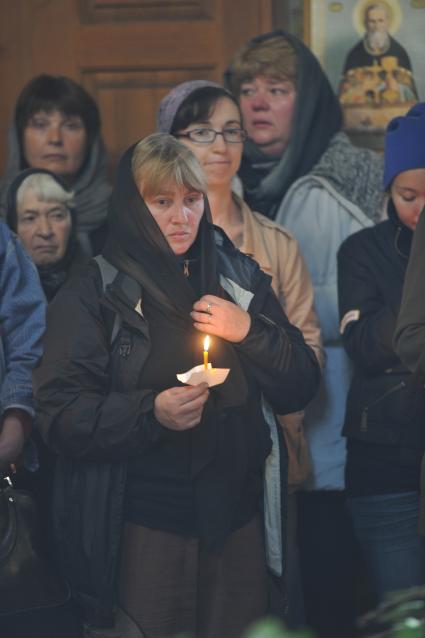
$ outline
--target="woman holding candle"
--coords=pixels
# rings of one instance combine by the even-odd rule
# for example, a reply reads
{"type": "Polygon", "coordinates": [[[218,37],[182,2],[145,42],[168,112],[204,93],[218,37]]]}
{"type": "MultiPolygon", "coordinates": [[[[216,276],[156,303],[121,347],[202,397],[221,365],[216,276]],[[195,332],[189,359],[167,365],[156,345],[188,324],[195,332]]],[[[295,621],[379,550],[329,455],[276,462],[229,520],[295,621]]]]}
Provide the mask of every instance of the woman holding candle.
{"type": "Polygon", "coordinates": [[[59,553],[75,597],[82,607],[87,628],[112,625],[114,603],[119,605],[120,636],[147,635],[151,638],[186,631],[201,637],[237,638],[251,621],[267,612],[266,562],[278,576],[283,572],[281,499],[284,494],[283,484],[270,474],[283,471],[285,465],[273,412],[300,410],[315,392],[319,378],[318,362],[298,330],[289,323],[271,290],[269,280],[252,260],[240,254],[220,231],[212,227],[201,167],[191,151],[167,134],[150,136],[123,154],[109,212],[109,237],[101,261],[91,263],[85,277],[69,283],[50,305],[43,360],[35,375],[40,427],[46,440],[59,454],[54,513],[59,553]],[[226,382],[209,390],[205,383],[192,387],[179,384],[175,375],[202,363],[203,337],[211,335],[214,368],[231,368],[226,382]],[[98,265],[113,274],[110,284],[103,287],[98,265]],[[268,523],[265,541],[260,519],[264,504],[268,523]]]}

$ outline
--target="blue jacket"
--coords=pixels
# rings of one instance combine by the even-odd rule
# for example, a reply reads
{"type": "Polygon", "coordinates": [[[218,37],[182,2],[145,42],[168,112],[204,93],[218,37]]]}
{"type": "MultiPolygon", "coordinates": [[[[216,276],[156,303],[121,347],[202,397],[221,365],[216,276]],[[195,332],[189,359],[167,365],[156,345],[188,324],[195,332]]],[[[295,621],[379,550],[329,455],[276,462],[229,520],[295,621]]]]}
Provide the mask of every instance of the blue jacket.
{"type": "Polygon", "coordinates": [[[318,176],[308,175],[296,181],[287,193],[278,210],[276,221],[286,227],[297,239],[311,276],[315,295],[315,308],[319,319],[326,359],[321,387],[317,396],[306,409],[305,418],[306,435],[310,445],[313,470],[311,489],[338,490],[344,489],[344,471],[346,455],[346,444],[341,434],[344,421],[346,397],[351,376],[351,365],[342,345],[339,330],[338,295],[337,290],[337,252],[343,240],[353,233],[371,225],[371,220],[353,203],[336,191],[327,179],[318,176]]]}
{"type": "Polygon", "coordinates": [[[0,221],[0,322],[1,332],[0,373],[2,381],[0,392],[0,414],[9,408],[20,408],[33,415],[32,372],[42,353],[42,338],[45,327],[45,312],[46,304],[35,266],[17,238],[8,228],[4,222],[0,221]]]}

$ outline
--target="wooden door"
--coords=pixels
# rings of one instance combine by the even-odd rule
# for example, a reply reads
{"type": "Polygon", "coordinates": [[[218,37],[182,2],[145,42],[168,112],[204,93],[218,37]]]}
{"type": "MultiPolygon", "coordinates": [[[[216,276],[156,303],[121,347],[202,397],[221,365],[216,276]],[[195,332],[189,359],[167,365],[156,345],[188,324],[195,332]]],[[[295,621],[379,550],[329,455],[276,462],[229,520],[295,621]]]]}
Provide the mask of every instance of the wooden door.
{"type": "Polygon", "coordinates": [[[4,167],[7,134],[16,98],[23,85],[33,76],[43,72],[66,75],[83,84],[98,102],[102,116],[103,134],[113,166],[124,149],[138,139],[154,131],[156,110],[160,100],[174,85],[184,80],[204,78],[219,81],[231,55],[248,38],[271,28],[272,0],[0,0],[0,175],[4,167]]]}

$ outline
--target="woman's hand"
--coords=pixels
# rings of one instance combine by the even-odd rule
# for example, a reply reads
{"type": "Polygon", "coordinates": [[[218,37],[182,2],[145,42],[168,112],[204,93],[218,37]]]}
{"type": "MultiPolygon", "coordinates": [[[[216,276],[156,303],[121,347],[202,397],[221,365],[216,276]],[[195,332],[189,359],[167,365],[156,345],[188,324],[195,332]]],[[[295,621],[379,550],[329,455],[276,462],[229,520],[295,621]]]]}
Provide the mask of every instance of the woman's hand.
{"type": "Polygon", "coordinates": [[[195,328],[199,331],[220,337],[230,342],[237,343],[243,340],[248,334],[251,324],[251,319],[249,314],[234,303],[212,295],[204,295],[201,299],[194,303],[191,315],[193,319],[195,328]]]}
{"type": "Polygon", "coordinates": [[[19,418],[11,414],[9,414],[4,417],[0,434],[0,470],[4,472],[7,471],[11,464],[16,462],[22,451],[25,439],[23,426],[19,418]]]}
{"type": "Polygon", "coordinates": [[[200,422],[204,405],[208,398],[209,394],[208,386],[205,382],[194,386],[176,387],[165,390],[157,395],[154,402],[154,413],[157,421],[166,427],[172,430],[186,430],[195,427],[200,422]]]}

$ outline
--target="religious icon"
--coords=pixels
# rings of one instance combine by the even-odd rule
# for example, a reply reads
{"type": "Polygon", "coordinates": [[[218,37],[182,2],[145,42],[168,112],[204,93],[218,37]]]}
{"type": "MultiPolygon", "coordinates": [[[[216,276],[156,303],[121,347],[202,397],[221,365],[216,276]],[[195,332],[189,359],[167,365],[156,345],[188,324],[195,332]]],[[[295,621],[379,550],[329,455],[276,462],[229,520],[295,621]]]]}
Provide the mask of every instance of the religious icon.
{"type": "Polygon", "coordinates": [[[342,79],[339,86],[339,97],[344,110],[345,128],[353,134],[360,133],[383,133],[389,121],[395,116],[404,114],[418,99],[410,58],[405,48],[393,36],[402,22],[402,15],[399,0],[384,0],[380,1],[358,0],[353,12],[353,22],[358,31],[363,32],[363,36],[347,54],[344,65],[342,79]]]}

